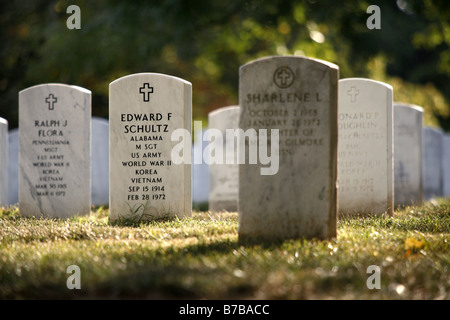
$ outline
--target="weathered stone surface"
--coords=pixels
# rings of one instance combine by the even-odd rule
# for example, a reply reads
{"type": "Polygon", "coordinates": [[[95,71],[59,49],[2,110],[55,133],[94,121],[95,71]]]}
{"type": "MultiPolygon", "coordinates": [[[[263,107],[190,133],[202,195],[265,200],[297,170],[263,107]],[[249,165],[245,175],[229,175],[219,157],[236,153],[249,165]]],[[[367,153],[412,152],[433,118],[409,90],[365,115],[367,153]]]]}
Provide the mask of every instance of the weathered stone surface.
{"type": "MultiPolygon", "coordinates": [[[[257,139],[250,139],[246,144],[246,162],[239,165],[239,240],[277,240],[299,238],[317,238],[324,239],[336,236],[336,212],[337,208],[336,193],[337,165],[337,90],[339,69],[336,65],[320,60],[294,56],[268,57],[253,61],[241,67],[239,85],[240,127],[244,132],[256,130],[258,142],[264,142],[264,137],[269,141],[268,152],[277,152],[279,164],[278,171],[274,174],[262,171],[267,165],[261,165],[263,158],[258,154],[259,164],[250,164],[249,147],[253,147],[257,139]],[[279,149],[272,150],[277,135],[272,136],[273,129],[278,129],[279,149]],[[263,129],[269,129],[266,135],[263,129]]],[[[261,152],[261,144],[257,150],[261,152]]]]}
{"type": "Polygon", "coordinates": [[[108,205],[109,201],[109,120],[97,117],[92,117],[92,157],[91,170],[92,182],[91,199],[92,205],[108,205]]]}
{"type": "Polygon", "coordinates": [[[444,134],[443,139],[442,159],[443,173],[443,196],[446,197],[450,197],[450,135],[448,134],[444,134]]]}
{"type": "MultiPolygon", "coordinates": [[[[237,162],[237,148],[236,144],[231,145],[227,143],[226,139],[224,139],[222,146],[224,152],[222,161],[218,164],[214,163],[209,164],[210,175],[209,209],[212,211],[223,211],[236,212],[238,209],[238,183],[239,177],[238,172],[239,166],[237,162]]],[[[221,108],[209,113],[208,118],[208,128],[220,130],[223,137],[226,137],[226,129],[236,130],[239,126],[239,106],[229,106],[221,108]]]]}
{"type": "Polygon", "coordinates": [[[423,131],[424,151],[424,194],[425,200],[429,200],[433,198],[437,198],[443,196],[443,171],[442,158],[443,136],[442,130],[428,127],[425,127],[423,131]]]}
{"type": "Polygon", "coordinates": [[[9,190],[8,194],[9,201],[8,205],[18,205],[18,192],[19,187],[18,186],[19,182],[18,181],[19,159],[19,130],[16,128],[9,131],[8,136],[8,147],[9,151],[8,162],[8,166],[9,180],[8,178],[9,190]]]}
{"type": "Polygon", "coordinates": [[[357,78],[339,79],[339,113],[338,120],[339,132],[338,165],[339,170],[338,177],[338,199],[339,213],[345,215],[378,215],[385,214],[392,215],[394,209],[393,162],[393,91],[390,85],[369,79],[357,78]]]}
{"type": "Polygon", "coordinates": [[[423,144],[422,140],[423,134],[423,108],[414,105],[395,103],[394,108],[394,202],[395,206],[414,205],[422,204],[424,198],[423,179],[423,144]]]}
{"type": "Polygon", "coordinates": [[[8,205],[8,187],[9,189],[8,182],[8,123],[6,119],[0,118],[0,207],[8,205]]]}
{"type": "Polygon", "coordinates": [[[205,161],[203,153],[205,148],[208,145],[203,142],[204,129],[194,133],[195,134],[192,152],[193,161],[192,162],[192,166],[193,203],[195,205],[201,205],[209,202],[209,164],[205,161]],[[195,161],[196,158],[199,161],[195,161]]]}
{"type": "Polygon", "coordinates": [[[181,217],[190,216],[192,211],[191,178],[191,161],[192,143],[190,137],[185,140],[186,146],[184,150],[188,156],[188,163],[176,164],[172,161],[172,151],[179,141],[171,141],[172,134],[175,130],[180,129],[191,134],[192,118],[192,101],[191,84],[184,80],[167,75],[152,73],[141,73],[126,76],[116,80],[110,84],[109,116],[110,126],[110,216],[111,220],[125,219],[153,219],[165,217],[181,217]]]}
{"type": "Polygon", "coordinates": [[[89,214],[90,210],[91,182],[90,178],[91,148],[91,92],[83,88],[62,84],[44,84],[31,87],[21,91],[19,95],[19,206],[21,215],[66,218],[78,215],[89,214]]]}

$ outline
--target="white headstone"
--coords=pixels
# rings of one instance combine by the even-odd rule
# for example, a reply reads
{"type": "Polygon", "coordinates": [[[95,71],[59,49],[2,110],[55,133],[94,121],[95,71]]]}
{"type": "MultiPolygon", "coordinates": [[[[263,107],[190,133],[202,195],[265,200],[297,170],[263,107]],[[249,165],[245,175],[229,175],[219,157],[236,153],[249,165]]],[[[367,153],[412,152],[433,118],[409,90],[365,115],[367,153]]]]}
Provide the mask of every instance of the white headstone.
{"type": "Polygon", "coordinates": [[[423,108],[418,106],[399,103],[395,103],[394,106],[394,199],[394,206],[414,205],[418,205],[422,203],[424,198],[423,181],[423,144],[422,140],[423,124],[423,108]]]}
{"type": "Polygon", "coordinates": [[[8,164],[8,169],[9,177],[8,181],[9,187],[9,205],[18,205],[18,195],[19,189],[18,185],[19,185],[18,179],[19,163],[19,131],[17,128],[9,131],[8,138],[9,151],[8,164]]]}
{"type": "MultiPolygon", "coordinates": [[[[92,149],[91,172],[91,205],[108,205],[109,201],[109,122],[105,119],[96,117],[92,117],[92,149]]],[[[14,205],[18,203],[18,175],[19,143],[19,133],[17,128],[9,131],[9,204],[14,205]]]]}
{"type": "Polygon", "coordinates": [[[188,137],[184,140],[178,137],[172,142],[172,133],[176,130],[191,133],[192,119],[192,91],[190,83],[182,79],[162,74],[152,73],[141,73],[123,77],[114,81],[110,85],[109,107],[110,137],[110,220],[130,219],[135,220],[191,216],[192,209],[192,194],[191,165],[192,139],[188,137]],[[184,142],[183,152],[173,152],[185,156],[186,160],[180,164],[175,163],[171,153],[184,142]]]}
{"type": "Polygon", "coordinates": [[[195,133],[192,155],[193,157],[192,165],[193,177],[192,176],[193,184],[193,203],[197,205],[198,204],[208,203],[209,191],[209,168],[208,163],[204,160],[203,152],[207,144],[203,142],[203,136],[204,132],[200,130],[195,133]],[[197,164],[194,159],[202,159],[197,164]]]}
{"type": "Polygon", "coordinates": [[[443,132],[439,129],[425,127],[423,131],[424,137],[423,136],[424,146],[424,194],[425,200],[429,200],[433,198],[441,197],[443,194],[443,181],[442,158],[443,136],[443,132]]]}
{"type": "Polygon", "coordinates": [[[8,122],[4,119],[0,117],[0,207],[8,205],[8,163],[8,122]]]}
{"type": "Polygon", "coordinates": [[[336,224],[337,132],[337,90],[339,71],[337,66],[325,61],[295,56],[279,56],[262,58],[241,66],[239,84],[240,128],[251,136],[252,132],[258,136],[247,141],[245,148],[246,164],[239,164],[239,239],[244,241],[277,240],[300,238],[315,238],[324,239],[336,236],[336,224]],[[279,165],[275,174],[271,174],[270,170],[263,172],[269,165],[264,165],[265,155],[261,153],[261,144],[265,146],[265,138],[268,142],[267,153],[271,153],[272,162],[278,154],[279,165]],[[259,163],[251,164],[251,150],[257,145],[259,163]],[[272,147],[279,136],[279,149],[272,150],[272,147]],[[275,130],[279,130],[277,138],[275,130]]]}
{"type": "Polygon", "coordinates": [[[59,84],[42,84],[22,90],[19,94],[19,213],[26,216],[39,216],[65,218],[80,215],[89,214],[90,210],[91,186],[90,176],[91,148],[91,92],[81,87],[59,84]]]}
{"type": "MultiPolygon", "coordinates": [[[[228,145],[225,140],[222,145],[224,153],[221,163],[212,163],[209,165],[210,175],[209,208],[212,211],[222,211],[237,212],[238,208],[238,192],[239,166],[237,162],[237,144],[228,145]]],[[[215,129],[219,130],[225,138],[227,129],[237,130],[239,126],[239,106],[230,106],[217,109],[209,113],[208,118],[208,125],[209,129],[215,129]]],[[[217,144],[217,141],[212,142],[217,144]]]]}
{"type": "Polygon", "coordinates": [[[338,199],[339,213],[346,215],[380,215],[386,213],[392,216],[394,207],[393,168],[393,91],[390,85],[369,79],[355,78],[339,79],[339,108],[338,123],[339,131],[338,164],[339,171],[338,176],[338,199]]]}
{"type": "Polygon", "coordinates": [[[443,196],[446,197],[450,197],[450,134],[444,134],[443,139],[442,159],[443,171],[443,196]]]}
{"type": "Polygon", "coordinates": [[[109,202],[109,123],[107,119],[96,117],[92,117],[92,162],[91,166],[92,184],[91,199],[92,205],[107,205],[109,202]]]}

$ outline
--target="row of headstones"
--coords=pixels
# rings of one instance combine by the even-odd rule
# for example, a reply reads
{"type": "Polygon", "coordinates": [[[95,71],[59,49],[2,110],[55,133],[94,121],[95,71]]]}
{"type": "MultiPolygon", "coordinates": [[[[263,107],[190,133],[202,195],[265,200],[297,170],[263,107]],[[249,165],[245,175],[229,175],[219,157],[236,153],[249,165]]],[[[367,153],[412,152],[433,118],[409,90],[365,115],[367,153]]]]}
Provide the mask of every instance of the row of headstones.
{"type": "MultiPolygon", "coordinates": [[[[92,117],[91,124],[92,131],[91,162],[91,204],[95,206],[103,206],[108,205],[109,201],[109,120],[97,117],[92,117]]],[[[2,170],[0,173],[2,183],[0,201],[0,206],[5,206],[16,205],[19,200],[19,184],[18,180],[19,160],[19,129],[8,130],[8,122],[0,117],[0,135],[4,140],[0,144],[1,156],[4,156],[0,161],[2,170]]],[[[199,203],[208,202],[209,169],[202,164],[193,165],[193,202],[199,203]]],[[[193,144],[193,154],[203,151],[193,144]]]]}
{"type": "MultiPolygon", "coordinates": [[[[394,103],[393,107],[394,113],[394,148],[395,152],[394,161],[394,207],[413,205],[418,205],[427,200],[438,197],[450,197],[450,135],[437,128],[423,127],[423,107],[401,103],[394,103]]],[[[224,164],[208,164],[203,171],[202,181],[207,181],[206,188],[201,191],[202,200],[209,202],[209,209],[213,211],[238,211],[238,202],[239,194],[238,183],[239,177],[238,164],[224,164]]],[[[372,177],[366,178],[370,183],[370,188],[364,187],[360,181],[360,172],[348,169],[348,161],[366,161],[365,169],[380,165],[370,161],[374,158],[372,153],[377,153],[376,149],[370,152],[351,154],[347,151],[338,152],[338,176],[349,181],[342,183],[352,190],[352,198],[356,197],[359,192],[362,199],[374,192],[373,184],[380,172],[376,171],[372,177]]],[[[229,106],[215,110],[208,115],[209,128],[220,129],[225,137],[225,129],[237,129],[239,125],[239,106],[229,106]]],[[[206,150],[200,136],[194,143],[194,150],[206,150]]],[[[362,207],[370,205],[363,200],[364,204],[352,205],[355,212],[361,212],[362,207]]],[[[360,142],[372,148],[372,142],[370,138],[360,142]]],[[[351,126],[348,121],[342,121],[342,128],[351,126]]],[[[383,206],[379,212],[387,212],[387,207],[383,206]]],[[[344,212],[342,205],[338,205],[339,209],[344,212]]],[[[237,152],[236,144],[234,144],[234,152],[237,152]]],[[[370,212],[377,211],[369,207],[370,212]]],[[[362,126],[361,122],[355,122],[355,128],[357,123],[362,126]]],[[[359,152],[362,148],[358,146],[359,152]]]]}
{"type": "MultiPolygon", "coordinates": [[[[96,206],[107,205],[109,200],[109,123],[107,119],[96,117],[92,117],[92,142],[91,165],[91,203],[96,206]]],[[[2,136],[6,137],[1,145],[0,150],[8,150],[8,152],[2,152],[4,159],[2,163],[4,169],[3,173],[5,177],[1,180],[8,186],[2,189],[3,192],[0,198],[0,206],[5,206],[16,205],[19,201],[19,183],[18,179],[19,165],[19,129],[14,129],[7,131],[7,121],[5,120],[5,124],[3,129],[2,136]]]]}
{"type": "MultiPolygon", "coordinates": [[[[394,194],[395,206],[419,203],[423,200],[441,196],[450,197],[450,136],[438,129],[424,127],[422,138],[419,134],[421,126],[422,108],[414,106],[409,106],[395,103],[394,108],[394,150],[401,150],[403,145],[411,147],[413,141],[415,148],[423,148],[423,156],[415,166],[406,164],[413,161],[411,150],[404,152],[405,159],[401,161],[399,152],[395,152],[394,167],[394,194]],[[410,187],[411,177],[415,177],[416,193],[407,192],[410,187]],[[402,137],[410,139],[402,144],[402,137]],[[420,166],[423,173],[415,171],[420,166]],[[422,140],[427,141],[423,147],[422,140]],[[417,126],[412,120],[417,120],[417,126]]],[[[203,162],[199,164],[193,164],[193,203],[208,202],[210,211],[238,211],[238,164],[208,164],[203,162]]],[[[92,122],[91,201],[92,205],[108,205],[109,197],[109,121],[103,118],[93,117],[92,122]]],[[[10,150],[2,153],[0,161],[3,169],[0,173],[1,181],[1,192],[0,203],[4,206],[18,204],[18,180],[19,134],[18,129],[7,131],[8,125],[7,121],[0,118],[0,150],[10,150]]],[[[230,106],[218,109],[210,113],[208,118],[209,128],[216,128],[223,132],[227,129],[236,129],[239,125],[239,106],[230,106]]],[[[200,131],[195,138],[193,148],[193,154],[203,154],[207,145],[203,141],[204,131],[200,131]]],[[[416,150],[416,156],[422,151],[416,150]]]]}
{"type": "MultiPolygon", "coordinates": [[[[238,166],[239,238],[327,238],[335,236],[339,201],[339,212],[345,214],[392,214],[394,206],[394,125],[392,86],[367,79],[343,79],[338,82],[339,70],[337,66],[321,60],[290,56],[261,58],[240,67],[239,96],[239,129],[258,131],[259,147],[264,136],[270,148],[276,145],[277,169],[275,174],[262,174],[267,164],[258,150],[260,163],[251,163],[247,154],[246,162],[238,166]],[[278,145],[261,132],[268,129],[278,129],[278,145]]],[[[192,207],[191,186],[192,84],[182,79],[156,73],[143,73],[123,77],[110,84],[109,107],[109,203],[111,220],[126,218],[150,219],[175,216],[182,218],[191,214],[192,207]]],[[[91,200],[91,92],[83,88],[58,84],[43,84],[19,92],[19,208],[22,215],[31,216],[67,217],[89,213],[91,200]]],[[[395,146],[397,158],[407,155],[399,172],[405,187],[415,185],[407,167],[416,166],[417,179],[421,180],[421,148],[416,139],[410,146],[403,142],[395,146]]],[[[416,131],[422,112],[419,116],[400,115],[401,127],[416,131]]],[[[255,141],[246,140],[248,151],[255,141]]]]}
{"type": "MultiPolygon", "coordinates": [[[[191,165],[172,165],[171,151],[177,143],[171,141],[171,133],[177,129],[186,129],[189,135],[192,120],[191,111],[191,84],[181,79],[161,74],[147,73],[123,77],[110,84],[109,139],[94,145],[95,150],[91,153],[92,137],[91,92],[84,88],[62,84],[42,84],[22,90],[19,94],[19,144],[18,159],[12,165],[18,164],[18,202],[21,215],[65,218],[89,213],[91,205],[91,177],[96,184],[96,176],[91,174],[91,154],[104,157],[103,149],[109,146],[109,158],[95,160],[108,171],[110,184],[108,201],[112,219],[135,217],[183,216],[191,213],[191,165]]],[[[8,163],[8,140],[6,132],[2,135],[2,171],[1,206],[9,202],[8,163]]]]}
{"type": "MultiPolygon", "coordinates": [[[[419,135],[422,124],[422,107],[410,106],[395,103],[394,108],[394,150],[398,150],[405,146],[418,148],[415,152],[416,157],[423,153],[415,165],[407,165],[413,160],[411,150],[407,149],[403,154],[405,159],[401,159],[399,152],[395,152],[394,167],[394,194],[395,206],[413,204],[438,196],[450,197],[450,136],[438,129],[424,127],[423,136],[419,135]],[[416,192],[408,192],[412,186],[410,182],[412,177],[416,192]],[[423,147],[422,140],[427,141],[423,147]],[[416,171],[420,166],[422,170],[416,171]]],[[[216,211],[238,211],[238,164],[208,164],[203,162],[199,164],[193,164],[193,203],[209,202],[209,210],[216,211]]],[[[92,117],[91,201],[92,205],[107,205],[109,200],[109,123],[107,119],[92,117]]],[[[2,168],[8,167],[8,170],[2,170],[2,195],[0,203],[4,206],[18,204],[18,179],[19,135],[18,128],[7,132],[7,121],[0,119],[0,134],[2,139],[0,151],[8,148],[9,152],[2,152],[2,168]],[[9,179],[5,178],[8,172],[9,179]]],[[[225,129],[237,129],[239,125],[239,106],[230,106],[218,109],[210,113],[208,118],[209,128],[219,129],[225,134],[225,129]]],[[[200,131],[195,138],[193,148],[193,154],[203,154],[207,145],[203,141],[204,131],[200,131]]]]}

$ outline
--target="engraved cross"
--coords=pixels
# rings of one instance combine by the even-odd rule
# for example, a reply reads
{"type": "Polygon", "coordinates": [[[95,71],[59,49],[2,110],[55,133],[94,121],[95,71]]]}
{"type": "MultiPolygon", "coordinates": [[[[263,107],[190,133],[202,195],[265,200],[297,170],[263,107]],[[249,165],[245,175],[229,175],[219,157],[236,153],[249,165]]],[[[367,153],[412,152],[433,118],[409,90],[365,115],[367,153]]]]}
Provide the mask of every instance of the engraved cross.
{"type": "Polygon", "coordinates": [[[141,87],[139,91],[142,95],[143,93],[143,98],[144,102],[149,102],[150,100],[150,94],[154,92],[152,86],[151,88],[149,83],[145,83],[144,82],[143,87],[141,87]]]}
{"type": "Polygon", "coordinates": [[[351,96],[351,101],[352,103],[356,102],[356,97],[359,93],[359,89],[358,91],[355,86],[352,86],[350,90],[347,91],[347,94],[351,96]]]}
{"type": "Polygon", "coordinates": [[[49,95],[45,100],[47,104],[48,102],[49,110],[54,110],[54,105],[57,101],[57,99],[53,94],[49,94],[49,95]]]}
{"type": "Polygon", "coordinates": [[[278,72],[277,77],[278,78],[281,80],[281,85],[286,87],[288,79],[292,76],[291,75],[287,70],[283,69],[278,72]]]}

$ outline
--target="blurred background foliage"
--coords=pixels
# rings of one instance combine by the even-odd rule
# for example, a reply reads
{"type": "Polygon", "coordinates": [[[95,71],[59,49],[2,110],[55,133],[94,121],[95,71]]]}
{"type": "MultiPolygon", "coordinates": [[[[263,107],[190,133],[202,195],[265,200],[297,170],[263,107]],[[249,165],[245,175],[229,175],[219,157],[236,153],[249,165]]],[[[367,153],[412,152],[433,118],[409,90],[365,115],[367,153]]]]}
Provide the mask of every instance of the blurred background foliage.
{"type": "Polygon", "coordinates": [[[391,84],[394,88],[394,100],[419,105],[425,108],[425,124],[450,130],[450,0],[322,1],[318,0],[298,1],[288,0],[204,1],[192,0],[142,1],[98,0],[94,1],[0,0],[0,116],[9,120],[11,129],[18,126],[18,92],[30,86],[42,83],[57,82],[81,86],[92,90],[93,116],[108,117],[108,86],[110,82],[124,75],[141,72],[165,73],[188,80],[193,84],[193,119],[206,120],[208,112],[223,106],[238,104],[238,71],[240,66],[256,58],[271,55],[303,55],[333,62],[340,67],[340,77],[367,77],[391,84]],[[74,4],[81,8],[81,30],[70,30],[66,27],[67,7],[74,4]],[[366,22],[370,15],[365,12],[372,3],[381,8],[381,30],[368,30],[366,22]]]}

